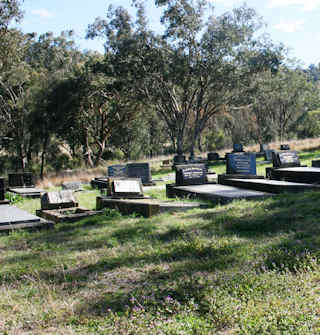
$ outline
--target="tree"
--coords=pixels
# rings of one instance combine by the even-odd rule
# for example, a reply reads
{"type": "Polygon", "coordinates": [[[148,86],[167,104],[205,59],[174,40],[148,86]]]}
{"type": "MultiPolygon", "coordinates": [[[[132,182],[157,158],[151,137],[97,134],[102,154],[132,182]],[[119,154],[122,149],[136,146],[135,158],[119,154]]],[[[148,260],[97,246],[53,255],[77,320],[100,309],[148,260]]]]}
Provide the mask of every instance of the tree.
{"type": "Polygon", "coordinates": [[[158,114],[166,123],[169,134],[179,156],[185,150],[188,137],[190,138],[190,152],[193,153],[196,142],[210,119],[228,104],[232,104],[234,99],[248,83],[252,75],[267,68],[276,69],[280,63],[281,49],[255,37],[261,22],[252,8],[242,7],[218,17],[210,16],[204,23],[204,12],[208,9],[206,1],[166,0],[155,0],[156,5],[166,7],[160,21],[166,28],[161,37],[147,27],[143,6],[137,2],[138,18],[135,24],[126,10],[120,7],[115,10],[109,9],[107,20],[98,19],[89,27],[87,36],[93,38],[98,35],[106,36],[105,48],[107,57],[112,65],[113,77],[130,85],[135,92],[136,98],[154,106],[158,114]]]}

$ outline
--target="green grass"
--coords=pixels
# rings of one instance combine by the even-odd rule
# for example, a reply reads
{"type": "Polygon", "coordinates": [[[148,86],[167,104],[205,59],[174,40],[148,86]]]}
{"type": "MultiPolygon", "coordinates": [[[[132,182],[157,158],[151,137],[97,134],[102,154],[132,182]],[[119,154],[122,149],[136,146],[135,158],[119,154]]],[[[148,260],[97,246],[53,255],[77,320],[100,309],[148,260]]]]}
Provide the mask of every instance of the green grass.
{"type": "MultiPolygon", "coordinates": [[[[58,224],[50,231],[20,231],[0,235],[0,334],[166,334],[253,334],[320,334],[320,227],[319,220],[320,192],[308,192],[297,194],[284,194],[262,201],[237,201],[230,204],[201,210],[197,209],[173,214],[164,214],[147,219],[133,217],[124,217],[113,211],[75,223],[58,224]]],[[[83,200],[90,206],[94,204],[95,192],[82,192],[83,200]]],[[[306,154],[303,159],[310,160],[314,157],[306,154]]]]}

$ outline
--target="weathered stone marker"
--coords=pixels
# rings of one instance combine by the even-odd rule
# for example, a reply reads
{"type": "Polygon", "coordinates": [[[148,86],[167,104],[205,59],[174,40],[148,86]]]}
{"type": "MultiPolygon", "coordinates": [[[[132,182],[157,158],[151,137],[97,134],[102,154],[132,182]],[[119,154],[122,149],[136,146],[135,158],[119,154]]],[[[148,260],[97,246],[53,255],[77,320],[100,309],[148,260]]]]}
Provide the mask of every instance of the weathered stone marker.
{"type": "Polygon", "coordinates": [[[68,208],[77,207],[78,203],[75,198],[72,191],[70,190],[62,190],[64,191],[50,192],[44,193],[41,197],[41,209],[43,210],[47,210],[64,208],[68,208]]]}
{"type": "Polygon", "coordinates": [[[176,168],[176,186],[193,185],[197,185],[206,184],[207,182],[206,174],[207,172],[205,164],[189,164],[187,165],[178,165],[176,168]]]}
{"type": "Polygon", "coordinates": [[[226,162],[227,166],[227,174],[252,175],[256,175],[256,155],[253,153],[230,153],[225,157],[227,158],[226,162]]]}

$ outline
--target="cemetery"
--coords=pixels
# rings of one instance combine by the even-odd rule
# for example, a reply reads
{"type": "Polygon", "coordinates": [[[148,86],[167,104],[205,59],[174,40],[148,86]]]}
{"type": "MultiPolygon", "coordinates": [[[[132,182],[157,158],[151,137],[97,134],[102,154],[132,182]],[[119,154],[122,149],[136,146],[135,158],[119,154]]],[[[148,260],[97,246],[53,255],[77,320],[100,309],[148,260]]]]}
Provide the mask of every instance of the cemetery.
{"type": "Polygon", "coordinates": [[[319,44],[315,39],[320,3],[316,1],[291,0],[241,3],[237,1],[182,0],[128,1],[54,1],[42,4],[38,1],[4,0],[0,4],[0,335],[274,335],[320,335],[320,82],[319,44]]]}

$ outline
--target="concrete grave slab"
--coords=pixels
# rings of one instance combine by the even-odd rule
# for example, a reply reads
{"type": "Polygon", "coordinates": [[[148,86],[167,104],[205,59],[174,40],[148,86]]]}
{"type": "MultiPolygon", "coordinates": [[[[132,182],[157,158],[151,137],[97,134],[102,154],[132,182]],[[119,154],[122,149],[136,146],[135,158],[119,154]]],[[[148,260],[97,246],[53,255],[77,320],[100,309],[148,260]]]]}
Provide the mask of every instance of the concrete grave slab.
{"type": "Polygon", "coordinates": [[[260,199],[272,196],[274,195],[272,193],[257,191],[224,185],[218,184],[195,185],[193,186],[177,186],[168,184],[166,185],[167,197],[187,197],[200,199],[209,200],[220,203],[227,203],[234,200],[243,199],[251,200],[256,199],[260,199]]]}

